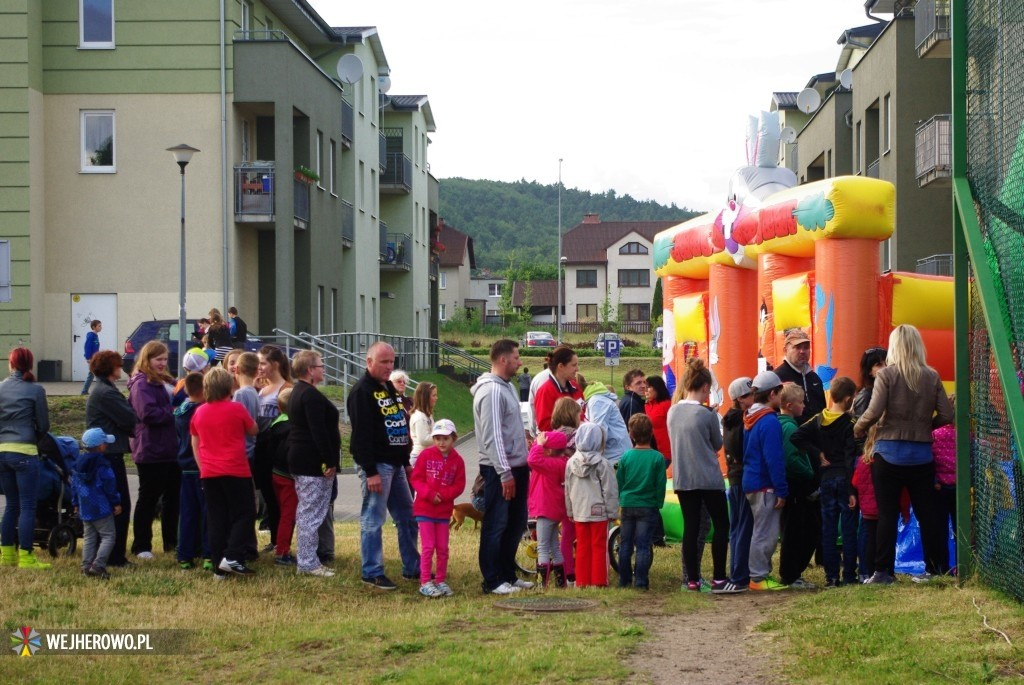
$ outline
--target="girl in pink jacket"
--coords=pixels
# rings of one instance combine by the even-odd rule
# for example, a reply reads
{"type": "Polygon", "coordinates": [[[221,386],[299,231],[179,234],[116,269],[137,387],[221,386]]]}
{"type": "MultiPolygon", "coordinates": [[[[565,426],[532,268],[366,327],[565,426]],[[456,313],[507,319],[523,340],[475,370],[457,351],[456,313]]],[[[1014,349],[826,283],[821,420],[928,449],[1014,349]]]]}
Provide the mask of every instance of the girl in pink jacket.
{"type": "Polygon", "coordinates": [[[875,496],[871,471],[871,466],[875,441],[875,425],[868,430],[862,457],[858,459],[852,479],[852,484],[856,494],[851,492],[849,505],[852,511],[859,506],[861,518],[858,534],[859,577],[862,583],[873,575],[875,570],[875,556],[874,551],[877,538],[878,516],[878,508],[875,496]]]}
{"type": "Polygon", "coordinates": [[[446,418],[433,424],[432,436],[435,445],[420,452],[409,480],[416,496],[413,506],[413,512],[418,523],[421,546],[420,576],[421,586],[419,591],[424,597],[433,598],[454,595],[453,591],[446,583],[447,566],[449,555],[449,526],[455,499],[464,492],[466,482],[464,461],[454,448],[457,435],[454,423],[446,418]],[[436,571],[432,579],[432,562],[436,551],[436,571]]]}
{"type": "Polygon", "coordinates": [[[536,520],[538,562],[537,569],[543,587],[547,587],[550,576],[554,575],[556,587],[566,587],[563,558],[559,538],[559,524],[566,515],[564,488],[564,475],[568,457],[565,453],[567,446],[567,435],[560,431],[541,432],[530,451],[527,462],[530,469],[530,478],[528,496],[528,515],[536,520]]]}

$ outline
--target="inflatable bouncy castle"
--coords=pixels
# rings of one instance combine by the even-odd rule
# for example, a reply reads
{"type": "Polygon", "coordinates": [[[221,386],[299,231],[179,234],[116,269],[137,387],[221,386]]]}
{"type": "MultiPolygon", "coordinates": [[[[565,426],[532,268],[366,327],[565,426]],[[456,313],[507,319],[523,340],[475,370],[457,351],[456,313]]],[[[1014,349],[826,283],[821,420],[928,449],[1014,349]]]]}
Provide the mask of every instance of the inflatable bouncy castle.
{"type": "Polygon", "coordinates": [[[880,273],[879,243],[893,235],[895,188],[890,182],[859,176],[837,177],[797,186],[794,173],[777,167],[779,128],[777,113],[763,113],[759,119],[752,118],[747,137],[748,166],[737,171],[731,183],[728,201],[723,210],[701,216],[657,234],[654,243],[655,272],[663,281],[663,367],[670,388],[691,356],[703,357],[717,379],[712,398],[724,412],[730,404],[722,389],[734,378],[779,365],[784,357],[784,334],[795,327],[806,331],[812,342],[811,363],[828,390],[830,380],[842,374],[858,381],[860,356],[870,347],[885,346],[892,327],[907,322],[922,330],[930,363],[951,387],[953,378],[953,279],[909,273],[880,273]]]}

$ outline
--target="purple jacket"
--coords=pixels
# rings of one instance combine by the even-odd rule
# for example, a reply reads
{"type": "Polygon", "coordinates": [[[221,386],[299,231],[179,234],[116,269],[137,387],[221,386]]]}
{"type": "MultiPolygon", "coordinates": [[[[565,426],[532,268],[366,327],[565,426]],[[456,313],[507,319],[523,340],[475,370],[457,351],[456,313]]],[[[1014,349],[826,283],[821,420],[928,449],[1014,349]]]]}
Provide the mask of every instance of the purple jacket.
{"type": "Polygon", "coordinates": [[[133,374],[128,383],[129,400],[139,420],[135,427],[130,440],[133,461],[137,464],[142,463],[150,464],[155,463],[176,462],[178,443],[172,406],[167,388],[164,384],[148,382],[144,374],[140,372],[133,374]]]}

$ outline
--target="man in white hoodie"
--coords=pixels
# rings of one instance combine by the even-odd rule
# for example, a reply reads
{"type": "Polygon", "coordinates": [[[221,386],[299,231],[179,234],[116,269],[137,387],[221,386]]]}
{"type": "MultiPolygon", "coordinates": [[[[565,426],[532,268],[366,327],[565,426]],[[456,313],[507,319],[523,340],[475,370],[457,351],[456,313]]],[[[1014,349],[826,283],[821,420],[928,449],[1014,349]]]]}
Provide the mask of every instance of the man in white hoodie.
{"type": "Polygon", "coordinates": [[[479,469],[484,481],[485,512],[481,528],[479,554],[479,564],[483,578],[484,593],[506,595],[533,587],[533,583],[516,578],[515,557],[522,536],[528,525],[527,502],[529,475],[527,464],[527,437],[522,425],[518,392],[510,382],[522,365],[516,341],[504,339],[494,343],[490,350],[491,371],[482,375],[472,388],[475,431],[479,448],[479,469]]]}

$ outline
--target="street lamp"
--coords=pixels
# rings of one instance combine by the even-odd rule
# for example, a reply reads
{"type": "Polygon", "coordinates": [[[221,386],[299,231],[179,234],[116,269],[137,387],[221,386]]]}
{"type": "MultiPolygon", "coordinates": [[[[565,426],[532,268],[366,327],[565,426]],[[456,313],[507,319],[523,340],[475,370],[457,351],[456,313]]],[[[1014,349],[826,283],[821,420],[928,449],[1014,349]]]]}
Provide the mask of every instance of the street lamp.
{"type": "MultiPolygon", "coordinates": [[[[559,280],[558,311],[560,315],[563,310],[564,289],[562,286],[565,266],[567,262],[567,257],[563,255],[559,260],[559,267],[558,282],[559,280]]],[[[561,331],[559,331],[559,335],[561,335],[561,331]]],[[[560,339],[559,342],[561,344],[560,339]]]]}
{"type": "Polygon", "coordinates": [[[561,194],[562,189],[561,168],[563,159],[559,157],[558,186],[558,253],[559,257],[558,272],[558,287],[557,285],[558,294],[556,308],[556,317],[557,339],[558,343],[561,344],[562,332],[562,269],[566,259],[562,254],[562,217],[561,194]]]}
{"type": "Polygon", "coordinates": [[[185,169],[194,153],[201,151],[184,143],[166,150],[171,152],[180,169],[181,181],[180,237],[179,312],[178,353],[178,375],[182,373],[184,369],[183,361],[186,350],[185,336],[186,322],[186,251],[185,228],[185,169]]]}

